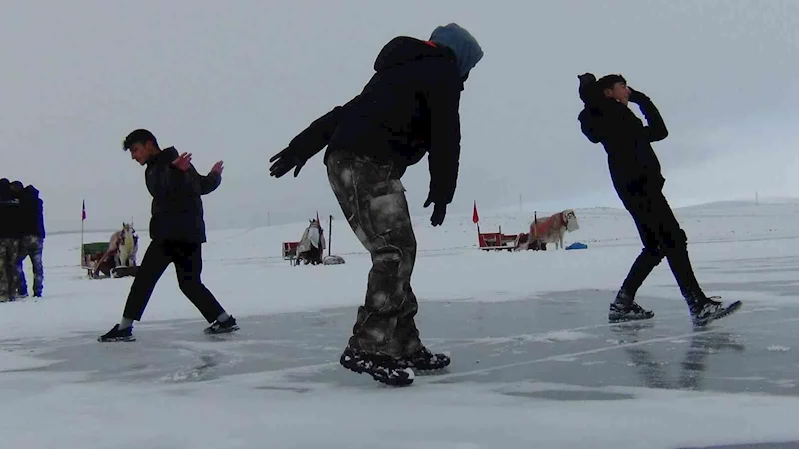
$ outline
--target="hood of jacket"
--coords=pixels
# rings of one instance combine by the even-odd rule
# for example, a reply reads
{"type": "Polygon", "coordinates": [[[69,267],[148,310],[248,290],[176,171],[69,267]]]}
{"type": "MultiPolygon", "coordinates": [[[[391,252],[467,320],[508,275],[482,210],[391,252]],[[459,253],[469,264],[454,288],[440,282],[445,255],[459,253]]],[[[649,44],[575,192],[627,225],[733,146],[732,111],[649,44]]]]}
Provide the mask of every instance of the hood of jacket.
{"type": "Polygon", "coordinates": [[[154,155],[149,159],[147,160],[146,164],[149,166],[153,164],[157,164],[166,161],[170,162],[175,160],[179,155],[177,151],[174,147],[169,147],[162,150],[158,153],[154,155]]]}
{"type": "Polygon", "coordinates": [[[41,192],[32,185],[28,185],[28,186],[24,188],[23,192],[33,198],[39,198],[39,193],[41,192]]]}
{"type": "Polygon", "coordinates": [[[483,58],[484,53],[481,47],[475,38],[465,29],[455,23],[451,23],[445,26],[439,26],[431,34],[430,41],[445,46],[453,51],[456,57],[460,77],[466,77],[470,71],[483,58]]]}
{"type": "Polygon", "coordinates": [[[431,57],[448,58],[454,62],[457,62],[454,53],[446,48],[443,48],[422,40],[406,36],[398,36],[389,41],[381,50],[376,58],[374,65],[374,71],[380,71],[395,66],[431,57]]]}

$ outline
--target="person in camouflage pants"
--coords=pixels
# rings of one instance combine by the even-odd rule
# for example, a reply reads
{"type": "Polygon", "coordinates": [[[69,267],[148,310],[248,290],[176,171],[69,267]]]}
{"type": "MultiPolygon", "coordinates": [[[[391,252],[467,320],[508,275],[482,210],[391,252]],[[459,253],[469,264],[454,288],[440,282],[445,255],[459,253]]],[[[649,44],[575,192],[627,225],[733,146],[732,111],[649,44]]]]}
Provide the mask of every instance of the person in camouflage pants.
{"type": "Polygon", "coordinates": [[[441,226],[456,190],[460,152],[460,97],[471,70],[483,58],[483,51],[472,35],[456,23],[435,27],[428,40],[398,35],[384,45],[375,59],[374,74],[358,95],[315,120],[289,143],[288,147],[271,158],[270,175],[280,178],[293,169],[295,178],[307,161],[326,147],[324,161],[331,187],[351,228],[371,255],[373,264],[369,273],[365,302],[358,310],[353,331],[339,361],[343,367],[357,373],[368,373],[377,381],[393,385],[410,385],[417,370],[427,371],[444,369],[452,362],[447,354],[432,352],[421,343],[414,319],[418,309],[417,300],[410,286],[417,248],[401,177],[408,168],[428,155],[430,182],[425,207],[434,205],[430,220],[431,226],[441,226]]]}
{"type": "Polygon", "coordinates": [[[18,280],[17,263],[19,256],[19,240],[21,236],[19,197],[20,192],[16,180],[12,187],[8,179],[2,178],[0,182],[0,227],[0,302],[12,301],[16,299],[18,280]]]}
{"type": "Polygon", "coordinates": [[[351,348],[372,353],[384,354],[397,358],[409,357],[424,348],[414,321],[418,308],[417,300],[410,286],[410,279],[414,266],[417,248],[404,188],[400,178],[403,170],[397,168],[394,164],[377,161],[364,156],[356,156],[341,151],[332,154],[328,160],[327,169],[330,185],[350,226],[360,241],[371,254],[373,265],[369,273],[365,303],[358,308],[356,320],[349,342],[351,348]]]}
{"type": "Polygon", "coordinates": [[[41,297],[43,290],[43,266],[42,261],[43,243],[45,236],[43,213],[43,203],[39,196],[39,192],[34,186],[30,185],[24,189],[21,199],[21,211],[23,227],[23,234],[19,246],[19,256],[17,269],[19,278],[18,293],[19,297],[27,297],[27,282],[24,274],[23,263],[26,258],[30,257],[34,277],[33,288],[34,297],[41,297]]]}

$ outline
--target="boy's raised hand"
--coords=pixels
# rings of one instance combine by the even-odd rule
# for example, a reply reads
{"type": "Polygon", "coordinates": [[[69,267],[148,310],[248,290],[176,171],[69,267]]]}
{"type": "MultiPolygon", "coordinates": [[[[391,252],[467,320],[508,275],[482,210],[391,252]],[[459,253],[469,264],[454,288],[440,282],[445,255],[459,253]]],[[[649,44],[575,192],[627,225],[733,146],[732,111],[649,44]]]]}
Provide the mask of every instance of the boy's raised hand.
{"type": "Polygon", "coordinates": [[[191,153],[184,152],[170,164],[174,165],[173,166],[184,172],[188,170],[191,165],[191,153]]]}

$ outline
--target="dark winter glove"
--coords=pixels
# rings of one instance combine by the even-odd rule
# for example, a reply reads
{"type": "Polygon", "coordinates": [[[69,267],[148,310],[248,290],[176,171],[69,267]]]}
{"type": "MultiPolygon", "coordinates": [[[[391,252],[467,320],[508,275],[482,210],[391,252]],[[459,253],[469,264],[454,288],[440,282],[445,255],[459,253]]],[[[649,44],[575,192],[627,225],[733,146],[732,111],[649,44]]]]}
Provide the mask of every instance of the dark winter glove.
{"type": "Polygon", "coordinates": [[[299,152],[290,146],[270,158],[269,162],[274,162],[270,168],[270,175],[279,178],[281,177],[294,168],[294,177],[297,177],[301,169],[306,164],[307,160],[299,156],[299,152]]]}
{"type": "Polygon", "coordinates": [[[630,89],[629,101],[634,102],[632,103],[640,104],[641,102],[645,102],[650,101],[649,97],[642,93],[628,86],[629,91],[630,89]]]}
{"type": "MultiPolygon", "coordinates": [[[[431,216],[431,225],[435,227],[441,225],[445,219],[447,205],[440,203],[435,203],[432,215],[431,216]]],[[[422,207],[426,208],[434,202],[429,195],[426,201],[422,207]]]]}

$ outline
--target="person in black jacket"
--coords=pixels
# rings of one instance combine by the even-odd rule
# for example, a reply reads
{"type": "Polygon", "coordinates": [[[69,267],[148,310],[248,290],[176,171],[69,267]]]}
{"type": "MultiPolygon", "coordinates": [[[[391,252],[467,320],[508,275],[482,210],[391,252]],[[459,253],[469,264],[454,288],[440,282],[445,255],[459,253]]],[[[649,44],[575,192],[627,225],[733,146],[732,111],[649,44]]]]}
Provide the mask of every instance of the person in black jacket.
{"type": "Polygon", "coordinates": [[[221,184],[222,161],[217,162],[206,176],[200,175],[190,162],[192,154],[186,153],[179,155],[174,146],[161,150],[154,135],[149,130],[139,129],[130,133],[123,142],[123,150],[130,150],[131,157],[141,165],[146,165],[145,178],[147,188],[152,197],[152,215],[149,226],[151,242],[146,251],[139,266],[126,303],[122,320],[103,336],[99,337],[98,341],[133,341],[132,322],[140,320],[157,281],[170,263],[174,263],[180,289],[211,325],[204,331],[210,334],[227,333],[239,329],[235,318],[228,314],[201,281],[202,262],[201,245],[206,242],[206,235],[201,196],[212,192],[221,184]]]}
{"type": "Polygon", "coordinates": [[[43,265],[42,261],[43,245],[45,237],[45,231],[43,213],[43,202],[39,196],[39,192],[32,184],[24,188],[20,203],[22,215],[23,234],[19,247],[19,259],[18,264],[19,288],[18,293],[19,297],[27,297],[27,282],[24,274],[23,263],[26,257],[30,257],[34,277],[33,288],[34,297],[41,297],[43,292],[43,265]]]}
{"type": "Polygon", "coordinates": [[[14,301],[17,297],[18,281],[17,261],[19,257],[19,245],[22,234],[20,199],[21,191],[19,180],[12,183],[6,178],[2,178],[0,182],[0,302],[14,301]]]}
{"type": "Polygon", "coordinates": [[[449,356],[431,353],[422,343],[414,319],[418,309],[417,301],[410,284],[417,247],[401,178],[409,165],[417,164],[427,152],[430,175],[429,193],[423,207],[434,205],[431,221],[432,226],[441,225],[456,190],[460,149],[460,126],[459,111],[460,95],[470,71],[482,59],[483,51],[469,32],[456,24],[452,23],[435,29],[428,41],[404,36],[395,37],[382,48],[374,64],[375,73],[360,94],[344,105],[336,107],[315,121],[291,141],[288,147],[270,159],[272,176],[279,177],[293,169],[295,178],[306,161],[327,146],[324,159],[330,184],[342,210],[356,236],[372,256],[373,265],[369,274],[365,303],[358,310],[352,336],[339,361],[346,368],[359,373],[366,372],[378,381],[395,385],[407,385],[413,381],[413,370],[437,370],[450,364],[449,356]]]}
{"type": "Polygon", "coordinates": [[[687,237],[675,216],[662,191],[665,182],[658,159],[650,143],[665,140],[668,131],[658,109],[648,96],[629,87],[622,75],[610,74],[597,80],[591,73],[578,76],[580,81],[579,94],[585,106],[578,116],[582,132],[592,143],[601,143],[606,151],[612,183],[622,202],[633,218],[644,247],[635,261],[609,309],[610,322],[648,319],[654,316],[653,312],[642,308],[634,299],[638,289],[652,271],[665,257],[687,303],[694,325],[701,326],[732,313],[741,306],[740,300],[727,305],[705,295],[695,277],[687,251],[687,237]],[[637,103],[647,122],[645,126],[628,106],[628,102],[637,103]]]}

